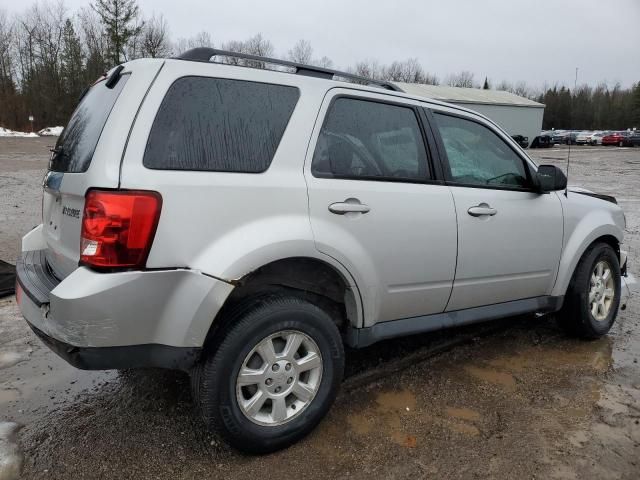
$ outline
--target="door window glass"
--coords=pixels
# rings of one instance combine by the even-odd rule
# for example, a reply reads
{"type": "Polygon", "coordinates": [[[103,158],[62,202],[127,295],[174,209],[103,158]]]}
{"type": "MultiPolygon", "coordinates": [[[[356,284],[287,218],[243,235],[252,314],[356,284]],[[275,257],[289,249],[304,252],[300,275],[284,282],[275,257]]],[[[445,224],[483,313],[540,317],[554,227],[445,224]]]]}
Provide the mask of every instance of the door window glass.
{"type": "Polygon", "coordinates": [[[529,186],[526,168],[523,159],[516,154],[498,135],[488,128],[478,123],[457,117],[436,113],[434,115],[444,144],[451,173],[451,180],[456,183],[486,186],[503,186],[517,188],[524,188],[529,186]]]}
{"type": "Polygon", "coordinates": [[[319,136],[312,163],[312,172],[315,176],[324,177],[418,181],[430,178],[425,147],[415,111],[411,108],[364,100],[349,98],[339,98],[333,102],[319,136]]]}

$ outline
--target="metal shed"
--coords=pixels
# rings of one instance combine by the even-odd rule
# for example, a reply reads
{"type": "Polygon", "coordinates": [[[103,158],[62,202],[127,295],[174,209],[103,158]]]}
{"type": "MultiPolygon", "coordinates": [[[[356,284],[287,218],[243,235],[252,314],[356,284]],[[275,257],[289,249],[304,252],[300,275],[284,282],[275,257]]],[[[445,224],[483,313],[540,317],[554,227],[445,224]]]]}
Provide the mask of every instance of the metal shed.
{"type": "Polygon", "coordinates": [[[487,90],[472,88],[467,88],[406,83],[396,83],[400,88],[407,93],[456,104],[481,113],[495,122],[511,135],[523,135],[528,137],[530,143],[536,136],[540,135],[545,105],[506,91],[487,90]]]}

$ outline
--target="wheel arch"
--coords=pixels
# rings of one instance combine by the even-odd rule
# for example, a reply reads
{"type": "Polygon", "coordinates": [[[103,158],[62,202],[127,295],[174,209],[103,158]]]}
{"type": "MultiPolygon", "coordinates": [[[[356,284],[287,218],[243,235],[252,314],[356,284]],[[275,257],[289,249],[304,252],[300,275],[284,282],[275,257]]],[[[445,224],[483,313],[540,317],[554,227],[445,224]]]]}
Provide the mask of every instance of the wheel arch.
{"type": "Polygon", "coordinates": [[[566,292],[579,262],[589,248],[596,243],[605,243],[611,246],[620,260],[620,244],[622,240],[622,235],[618,228],[614,225],[604,224],[585,234],[584,229],[576,228],[573,234],[567,243],[562,254],[557,278],[552,293],[553,296],[564,296],[566,292]]]}
{"type": "Polygon", "coordinates": [[[250,299],[269,294],[286,292],[306,299],[318,304],[332,316],[341,332],[346,332],[350,326],[363,326],[363,310],[360,292],[349,272],[342,266],[321,258],[309,256],[296,256],[283,258],[269,262],[254,269],[233,282],[235,287],[213,319],[204,343],[205,348],[210,346],[227,325],[226,319],[231,311],[239,308],[250,299]]]}

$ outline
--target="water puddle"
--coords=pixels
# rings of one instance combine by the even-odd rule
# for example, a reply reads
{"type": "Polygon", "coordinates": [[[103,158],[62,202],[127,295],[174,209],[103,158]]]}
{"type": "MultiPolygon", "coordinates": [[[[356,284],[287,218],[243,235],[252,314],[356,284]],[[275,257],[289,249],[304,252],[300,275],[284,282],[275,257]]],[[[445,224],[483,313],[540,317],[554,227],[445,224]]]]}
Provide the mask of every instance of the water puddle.
{"type": "Polygon", "coordinates": [[[487,360],[483,366],[473,365],[464,366],[465,371],[473,377],[479,380],[503,387],[510,392],[516,389],[516,378],[513,374],[520,374],[528,370],[556,370],[585,369],[599,373],[606,372],[612,365],[613,344],[610,337],[605,337],[591,342],[571,341],[563,341],[550,345],[529,346],[515,354],[506,354],[500,357],[487,360]]]}
{"type": "Polygon", "coordinates": [[[417,401],[415,395],[407,389],[397,391],[382,392],[377,395],[375,401],[375,406],[360,413],[349,415],[347,421],[352,431],[357,434],[363,436],[375,433],[381,433],[398,445],[410,448],[415,448],[418,442],[417,438],[406,427],[406,417],[411,416],[416,409],[417,401]]]}
{"type": "Polygon", "coordinates": [[[474,366],[468,365],[470,366],[465,366],[465,370],[472,376],[479,380],[504,387],[509,390],[514,390],[516,386],[516,380],[512,374],[491,368],[474,366]]]}
{"type": "Polygon", "coordinates": [[[4,389],[0,391],[0,407],[4,407],[5,405],[18,400],[19,396],[19,391],[15,389],[4,389]]]}
{"type": "Polygon", "coordinates": [[[475,436],[480,436],[480,430],[476,426],[463,423],[450,423],[449,428],[454,432],[466,435],[475,436]]]}
{"type": "Polygon", "coordinates": [[[20,352],[13,350],[0,350],[0,369],[5,369],[13,366],[28,359],[30,351],[26,351],[20,352]]]}
{"type": "Polygon", "coordinates": [[[480,435],[480,429],[475,425],[473,423],[481,421],[482,416],[478,411],[463,407],[459,408],[455,407],[446,407],[445,412],[448,418],[444,419],[446,425],[452,432],[475,437],[480,435]]]}
{"type": "Polygon", "coordinates": [[[17,480],[20,476],[22,468],[23,459],[17,443],[16,434],[21,427],[18,423],[0,421],[0,480],[17,480]]]}
{"type": "Polygon", "coordinates": [[[378,409],[382,412],[395,412],[410,411],[415,409],[417,401],[416,400],[415,395],[408,390],[400,390],[402,391],[386,392],[381,393],[376,397],[376,402],[378,405],[378,409]]]}
{"type": "Polygon", "coordinates": [[[480,413],[474,410],[467,408],[459,408],[447,407],[446,410],[447,415],[454,418],[462,420],[471,421],[479,421],[481,417],[480,413]]]}

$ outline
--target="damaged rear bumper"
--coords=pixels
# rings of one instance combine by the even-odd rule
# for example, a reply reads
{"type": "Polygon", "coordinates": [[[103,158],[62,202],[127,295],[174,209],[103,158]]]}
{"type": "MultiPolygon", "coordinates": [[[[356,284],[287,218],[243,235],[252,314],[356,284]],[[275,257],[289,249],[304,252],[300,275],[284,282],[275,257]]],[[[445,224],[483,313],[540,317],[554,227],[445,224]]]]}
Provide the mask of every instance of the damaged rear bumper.
{"type": "Polygon", "coordinates": [[[143,368],[166,368],[170,369],[188,371],[195,365],[201,354],[201,349],[194,347],[176,347],[155,344],[108,347],[78,347],[60,341],[46,334],[31,324],[27,322],[35,334],[55,353],[74,367],[84,370],[97,370],[143,368]]]}
{"type": "Polygon", "coordinates": [[[111,273],[98,273],[81,266],[61,281],[55,277],[48,267],[44,250],[24,251],[16,266],[17,279],[16,296],[21,312],[34,332],[56,353],[71,364],[82,369],[119,369],[141,367],[155,367],[188,370],[198,358],[211,323],[233,286],[195,271],[184,269],[153,271],[131,271],[111,273]]]}

